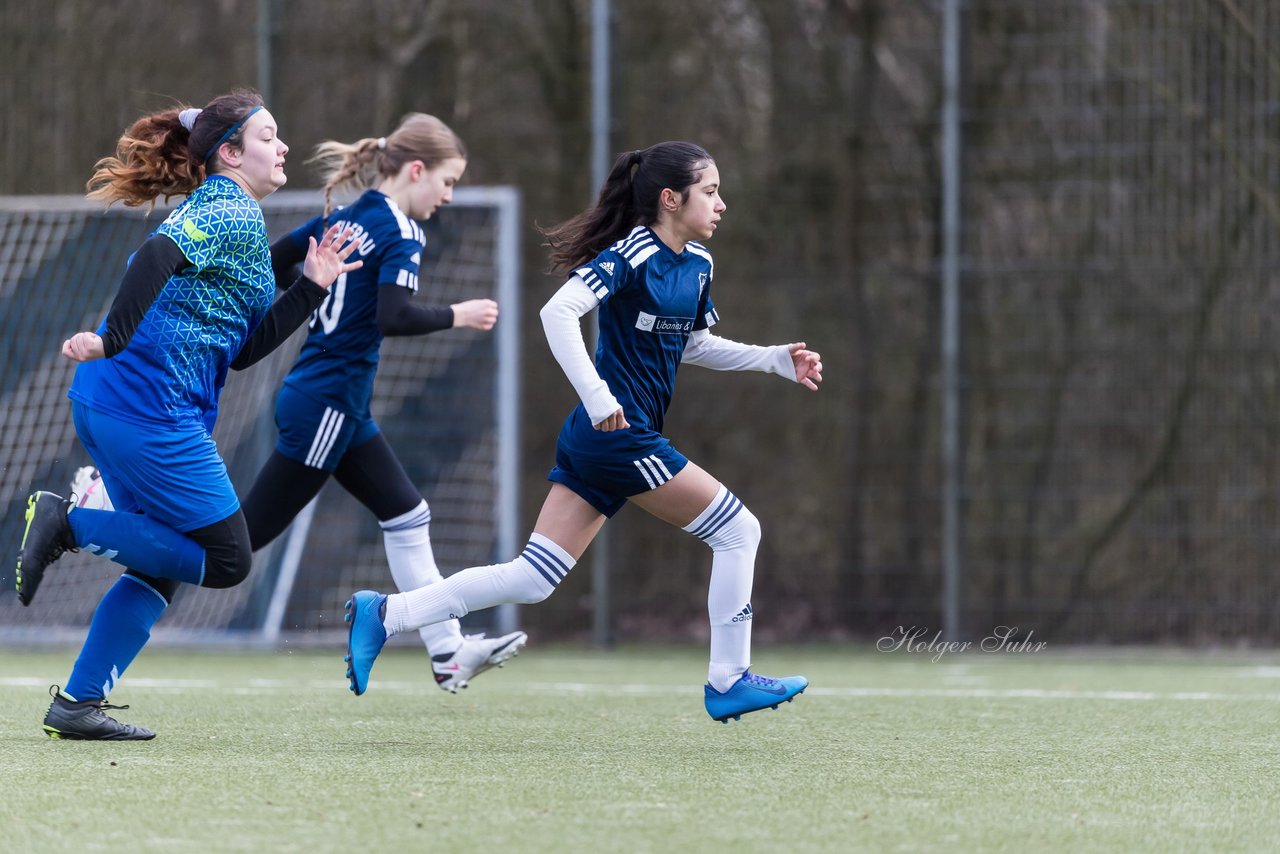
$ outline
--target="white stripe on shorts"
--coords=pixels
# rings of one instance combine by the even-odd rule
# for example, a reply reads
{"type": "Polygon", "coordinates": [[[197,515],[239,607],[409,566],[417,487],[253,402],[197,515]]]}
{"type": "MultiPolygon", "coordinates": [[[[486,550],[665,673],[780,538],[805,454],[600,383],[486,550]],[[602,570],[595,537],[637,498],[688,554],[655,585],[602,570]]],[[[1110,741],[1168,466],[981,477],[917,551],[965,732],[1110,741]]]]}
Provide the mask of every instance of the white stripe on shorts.
{"type": "Polygon", "coordinates": [[[647,457],[632,462],[641,473],[652,490],[672,479],[672,475],[663,462],[654,455],[647,457]]]}
{"type": "Polygon", "coordinates": [[[346,416],[341,413],[327,406],[307,457],[306,465],[318,468],[322,467],[338,436],[346,416]]]}
{"type": "Polygon", "coordinates": [[[648,459],[653,461],[657,468],[660,469],[663,476],[663,482],[671,480],[673,476],[662,461],[654,455],[650,455],[648,459]]]}
{"type": "Polygon", "coordinates": [[[647,468],[643,465],[641,460],[633,460],[633,464],[638,469],[649,485],[650,489],[654,489],[657,485],[654,481],[647,468]]]}

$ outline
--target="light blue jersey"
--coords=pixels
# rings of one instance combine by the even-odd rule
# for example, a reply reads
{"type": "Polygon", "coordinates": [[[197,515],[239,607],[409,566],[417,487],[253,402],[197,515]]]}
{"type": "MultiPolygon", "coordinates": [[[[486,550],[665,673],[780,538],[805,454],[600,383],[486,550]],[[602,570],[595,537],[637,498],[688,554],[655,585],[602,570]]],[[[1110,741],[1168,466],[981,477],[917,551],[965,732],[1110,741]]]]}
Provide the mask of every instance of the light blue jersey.
{"type": "MultiPolygon", "coordinates": [[[[383,337],[377,322],[378,288],[384,286],[403,287],[416,293],[425,236],[422,229],[385,194],[370,188],[354,202],[330,215],[330,224],[354,227],[353,239],[359,246],[352,260],[363,259],[363,267],[338,276],[322,306],[311,317],[308,337],[284,384],[341,413],[354,417],[367,416],[383,337]]],[[[320,240],[326,227],[322,218],[316,217],[293,231],[290,238],[305,247],[309,236],[320,240]]]]}
{"type": "MultiPolygon", "coordinates": [[[[275,287],[264,219],[258,203],[229,177],[209,176],[155,231],[174,241],[191,265],[171,277],[149,307],[127,347],[112,357],[78,365],[68,397],[86,406],[128,422],[160,426],[213,428],[219,395],[231,363],[273,303],[275,287]]],[[[106,331],[105,318],[97,333],[106,331]]]]}

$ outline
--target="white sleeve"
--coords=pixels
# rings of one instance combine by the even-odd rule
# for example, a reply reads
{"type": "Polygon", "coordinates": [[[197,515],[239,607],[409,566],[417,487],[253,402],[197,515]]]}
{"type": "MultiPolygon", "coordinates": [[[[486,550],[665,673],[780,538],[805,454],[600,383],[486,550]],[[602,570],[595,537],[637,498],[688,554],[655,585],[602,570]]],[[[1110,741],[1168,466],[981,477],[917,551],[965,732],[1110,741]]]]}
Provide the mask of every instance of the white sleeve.
{"type": "Polygon", "coordinates": [[[579,319],[598,306],[600,301],[580,277],[574,274],[551,298],[539,312],[551,351],[580,398],[593,424],[598,424],[619,409],[620,405],[598,373],[587,350],[579,319]]]}
{"type": "Polygon", "coordinates": [[[712,335],[707,328],[693,331],[689,338],[682,356],[682,362],[722,371],[738,371],[753,370],[773,373],[795,382],[795,367],[787,345],[768,346],[748,345],[712,335]]]}

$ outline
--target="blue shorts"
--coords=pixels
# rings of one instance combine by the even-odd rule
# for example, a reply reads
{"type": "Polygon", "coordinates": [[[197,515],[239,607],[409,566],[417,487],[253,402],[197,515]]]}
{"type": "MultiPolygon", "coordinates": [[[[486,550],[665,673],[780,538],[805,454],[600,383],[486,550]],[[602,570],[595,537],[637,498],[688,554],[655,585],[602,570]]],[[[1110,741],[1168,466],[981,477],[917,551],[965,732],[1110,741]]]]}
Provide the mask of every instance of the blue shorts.
{"type": "Polygon", "coordinates": [[[362,416],[337,410],[286,383],[277,396],[275,415],[279,436],[276,449],[283,456],[308,466],[330,472],[334,471],[348,448],[359,446],[380,433],[380,429],[367,410],[362,416]]]}
{"type": "Polygon", "coordinates": [[[180,532],[188,532],[220,521],[234,514],[240,504],[214,440],[202,427],[179,429],[151,426],[121,420],[73,400],[73,420],[79,438],[97,466],[116,510],[143,514],[180,532]]]}
{"type": "Polygon", "coordinates": [[[665,437],[651,430],[636,428],[606,432],[593,429],[582,407],[577,407],[565,422],[557,441],[556,464],[547,479],[568,487],[607,517],[614,516],[631,496],[655,489],[675,477],[688,463],[688,459],[671,445],[665,437]]]}

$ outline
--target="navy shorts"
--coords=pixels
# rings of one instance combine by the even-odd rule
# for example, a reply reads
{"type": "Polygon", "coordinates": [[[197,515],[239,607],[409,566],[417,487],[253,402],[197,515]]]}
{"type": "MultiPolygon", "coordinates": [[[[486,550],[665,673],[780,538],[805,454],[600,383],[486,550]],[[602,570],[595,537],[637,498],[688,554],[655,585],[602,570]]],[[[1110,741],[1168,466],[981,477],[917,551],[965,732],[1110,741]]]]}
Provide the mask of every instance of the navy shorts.
{"type": "Polygon", "coordinates": [[[582,408],[578,406],[565,422],[557,441],[556,464],[547,479],[568,487],[607,517],[614,516],[631,496],[655,489],[675,477],[689,462],[661,433],[637,428],[606,432],[594,429],[582,408]]]}
{"type": "Polygon", "coordinates": [[[238,511],[240,504],[214,440],[202,426],[179,429],[125,421],[73,401],[73,419],[78,436],[97,466],[116,511],[141,513],[179,532],[188,532],[225,519],[238,511]]]}
{"type": "Polygon", "coordinates": [[[275,415],[279,435],[276,450],[285,457],[311,467],[330,472],[334,471],[348,448],[359,446],[380,433],[379,427],[369,414],[355,415],[337,410],[286,384],[277,395],[275,415]]]}

